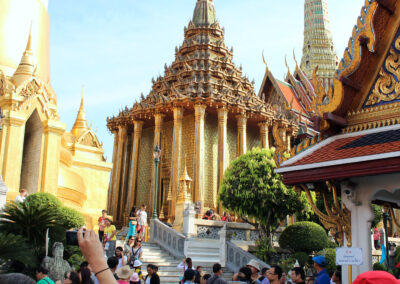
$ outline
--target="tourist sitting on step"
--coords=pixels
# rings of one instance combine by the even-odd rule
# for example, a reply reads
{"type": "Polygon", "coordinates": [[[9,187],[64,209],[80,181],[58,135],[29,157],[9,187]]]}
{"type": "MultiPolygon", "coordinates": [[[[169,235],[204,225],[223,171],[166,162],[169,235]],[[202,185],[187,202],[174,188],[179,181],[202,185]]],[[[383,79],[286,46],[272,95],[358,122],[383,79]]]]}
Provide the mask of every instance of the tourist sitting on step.
{"type": "Polygon", "coordinates": [[[128,255],[129,263],[129,264],[132,269],[135,261],[136,260],[141,260],[142,258],[143,250],[141,244],[142,246],[142,241],[141,239],[137,237],[134,242],[134,244],[131,249],[128,255]]]}

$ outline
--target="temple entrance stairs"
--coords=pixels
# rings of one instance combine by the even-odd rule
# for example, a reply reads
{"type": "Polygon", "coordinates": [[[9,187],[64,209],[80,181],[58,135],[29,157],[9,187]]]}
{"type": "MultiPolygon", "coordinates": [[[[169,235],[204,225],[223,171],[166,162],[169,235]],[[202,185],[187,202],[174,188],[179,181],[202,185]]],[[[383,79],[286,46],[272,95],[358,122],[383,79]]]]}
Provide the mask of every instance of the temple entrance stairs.
{"type": "MultiPolygon", "coordinates": [[[[183,270],[176,267],[182,260],[172,256],[167,251],[162,249],[159,245],[152,243],[142,243],[143,251],[142,263],[143,262],[142,270],[145,275],[147,274],[146,270],[147,264],[153,264],[159,267],[158,275],[159,274],[161,283],[169,284],[172,283],[177,284],[179,281],[179,277],[183,275],[183,270]]],[[[204,257],[198,258],[202,260],[201,263],[194,260],[197,259],[194,254],[193,263],[195,267],[202,264],[204,273],[212,274],[212,265],[217,261],[213,262],[211,258],[208,263],[204,257]]],[[[227,268],[223,268],[223,277],[228,281],[232,279],[233,273],[228,270],[227,268]]],[[[117,245],[123,245],[123,241],[117,241],[117,245]]]]}

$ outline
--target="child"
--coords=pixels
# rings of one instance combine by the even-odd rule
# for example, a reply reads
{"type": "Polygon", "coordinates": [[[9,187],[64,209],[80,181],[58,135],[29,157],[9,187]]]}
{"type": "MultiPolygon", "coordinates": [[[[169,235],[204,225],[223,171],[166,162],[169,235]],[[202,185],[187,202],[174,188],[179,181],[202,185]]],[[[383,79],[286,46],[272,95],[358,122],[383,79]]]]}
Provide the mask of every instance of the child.
{"type": "Polygon", "coordinates": [[[134,263],[134,272],[131,277],[130,280],[130,284],[140,284],[140,280],[145,280],[145,278],[141,270],[141,268],[142,262],[139,260],[135,260],[134,263]]]}

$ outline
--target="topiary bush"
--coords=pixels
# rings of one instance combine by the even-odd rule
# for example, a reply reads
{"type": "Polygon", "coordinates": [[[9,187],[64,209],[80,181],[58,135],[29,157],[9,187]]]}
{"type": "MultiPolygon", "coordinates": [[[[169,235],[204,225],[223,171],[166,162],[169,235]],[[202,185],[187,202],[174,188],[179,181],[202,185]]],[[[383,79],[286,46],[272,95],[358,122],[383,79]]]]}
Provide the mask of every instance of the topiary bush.
{"type": "Polygon", "coordinates": [[[334,241],[328,240],[326,247],[327,248],[337,248],[338,246],[339,245],[335,242],[334,241]]]}
{"type": "Polygon", "coordinates": [[[279,240],[279,244],[281,248],[290,250],[293,252],[305,252],[309,254],[315,251],[321,250],[327,247],[328,243],[328,237],[325,231],[321,226],[317,224],[312,222],[305,221],[303,222],[298,222],[288,226],[285,229],[280,236],[279,240]]]}
{"type": "Polygon", "coordinates": [[[336,262],[336,249],[332,248],[327,248],[329,249],[325,249],[322,251],[318,252],[317,256],[318,255],[324,255],[327,262],[326,270],[327,270],[330,275],[334,273],[337,269],[336,262]]]}
{"type": "Polygon", "coordinates": [[[84,218],[81,213],[71,208],[63,206],[64,207],[59,208],[59,211],[62,224],[65,229],[69,229],[78,228],[84,226],[85,222],[84,218]]]}
{"type": "Polygon", "coordinates": [[[62,203],[61,202],[57,197],[49,193],[45,193],[39,192],[41,193],[37,193],[31,194],[27,196],[25,201],[29,202],[30,205],[34,207],[44,206],[47,208],[52,208],[56,209],[62,207],[62,203]]]}

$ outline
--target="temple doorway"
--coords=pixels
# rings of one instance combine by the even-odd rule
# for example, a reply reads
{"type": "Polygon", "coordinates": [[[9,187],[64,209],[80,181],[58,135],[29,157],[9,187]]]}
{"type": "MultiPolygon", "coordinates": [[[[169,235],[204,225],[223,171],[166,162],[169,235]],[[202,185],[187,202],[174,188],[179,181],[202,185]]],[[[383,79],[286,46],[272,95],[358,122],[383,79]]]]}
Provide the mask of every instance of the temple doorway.
{"type": "Polygon", "coordinates": [[[23,154],[20,182],[20,188],[23,188],[27,190],[29,194],[38,192],[39,170],[41,153],[41,149],[43,128],[39,115],[36,109],[27,121],[25,127],[23,154]]]}

